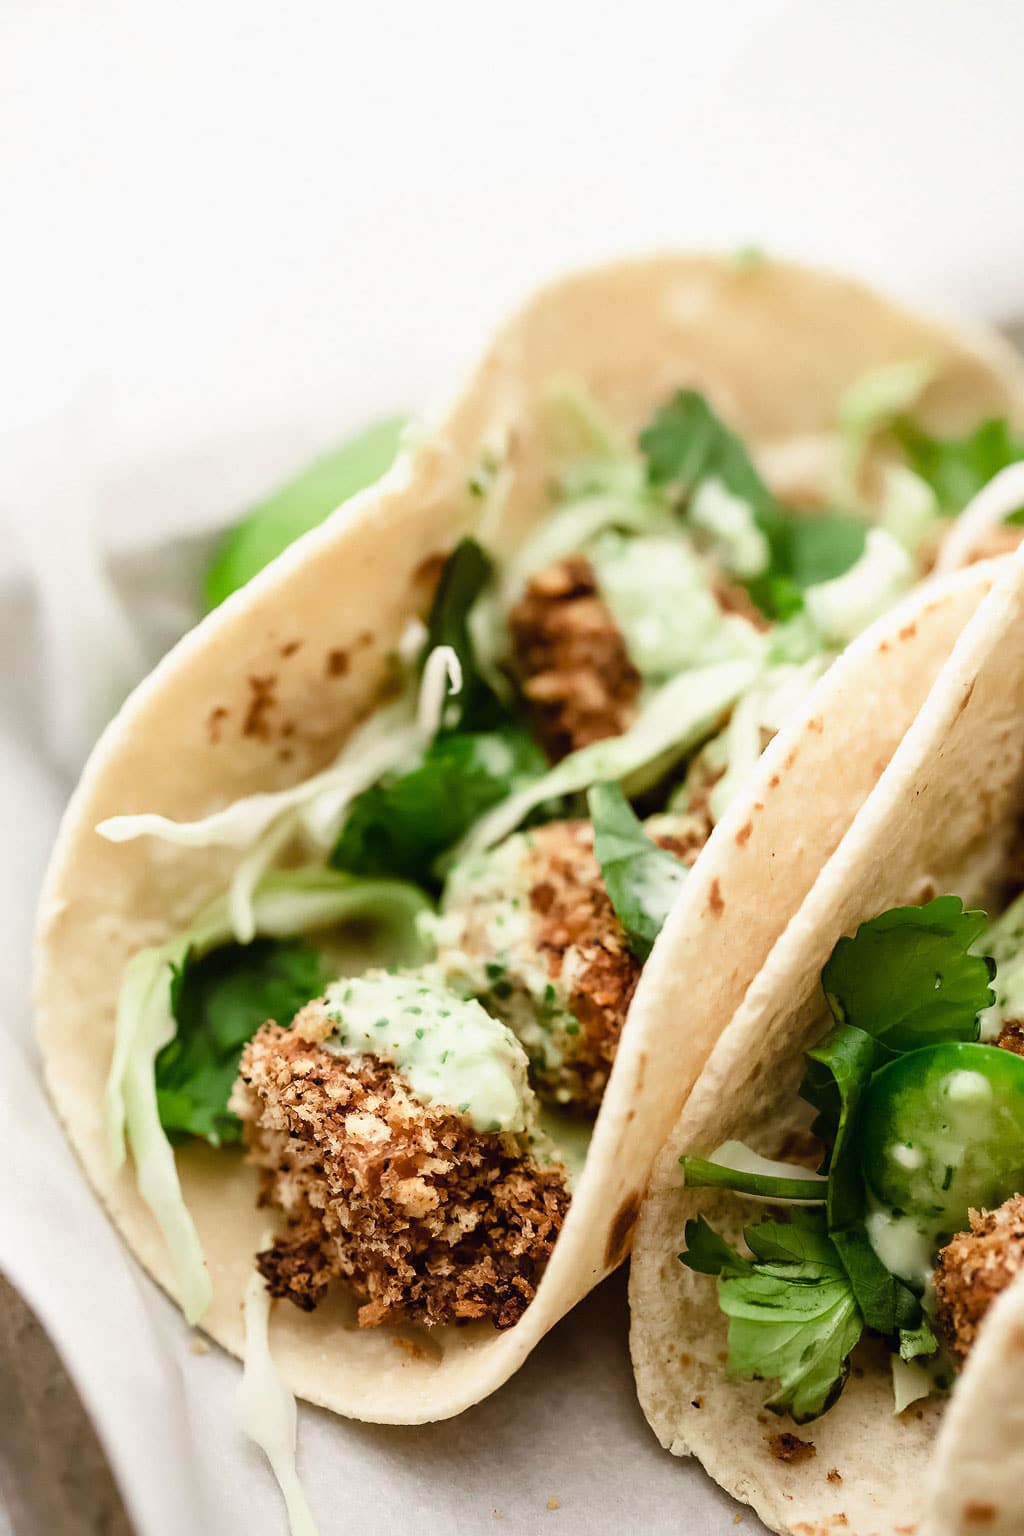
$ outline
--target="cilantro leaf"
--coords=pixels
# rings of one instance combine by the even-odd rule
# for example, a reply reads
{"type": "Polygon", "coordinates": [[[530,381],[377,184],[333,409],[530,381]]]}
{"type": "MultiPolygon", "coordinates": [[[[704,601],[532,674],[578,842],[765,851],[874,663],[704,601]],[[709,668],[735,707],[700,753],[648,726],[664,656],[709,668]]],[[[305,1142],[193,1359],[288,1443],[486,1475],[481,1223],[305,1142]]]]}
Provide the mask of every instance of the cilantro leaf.
{"type": "Polygon", "coordinates": [[[861,925],[854,937],[840,939],[822,973],[822,983],[829,1006],[837,1022],[850,1024],[870,1035],[876,1043],[876,1066],[894,1054],[913,1050],[935,1042],[978,1039],[978,1014],[994,1001],[990,983],[995,968],[988,958],[972,955],[969,949],[987,925],[984,913],[964,910],[959,898],[943,895],[922,907],[894,908],[861,925]]]}
{"type": "Polygon", "coordinates": [[[749,1273],[752,1267],[750,1261],[744,1258],[713,1229],[704,1217],[700,1216],[695,1220],[689,1220],[685,1227],[686,1250],[678,1256],[682,1263],[696,1272],[712,1275],[749,1273]]]}
{"type": "Polygon", "coordinates": [[[861,1217],[863,1202],[857,1159],[848,1156],[857,1107],[871,1075],[876,1048],[870,1035],[852,1025],[840,1024],[835,1027],[817,1047],[806,1054],[807,1065],[800,1096],[819,1112],[812,1129],[831,1149],[828,1159],[829,1182],[827,1208],[830,1228],[840,1227],[861,1217]]]}
{"type": "Polygon", "coordinates": [[[224,535],[204,576],[204,593],[207,609],[212,609],[240,588],[301,535],[323,522],[329,514],[352,496],[374,483],[389,469],[397,454],[405,421],[397,417],[371,427],[313,465],[248,514],[224,535]]]}
{"type": "Polygon", "coordinates": [[[625,933],[628,946],[637,958],[645,962],[686,876],[687,868],[676,856],[659,846],[644,830],[620,786],[612,781],[593,786],[588,793],[588,804],[594,830],[594,848],[610,900],[625,933]]]}
{"type": "Polygon", "coordinates": [[[802,610],[802,588],[842,575],[859,559],[864,549],[866,527],[861,520],[838,512],[815,514],[793,512],[781,506],[760,476],[742,440],[715,413],[703,395],[693,390],[682,390],[657,411],[650,425],[640,435],[640,447],[647,459],[649,483],[654,487],[677,486],[689,497],[704,480],[716,479],[749,506],[756,524],[766,538],[770,556],[769,568],[744,583],[748,594],[766,616],[782,623],[802,610]]]}
{"type": "Polygon", "coordinates": [[[490,580],[493,568],[491,558],[473,538],[465,537],[456,546],[444,564],[433,599],[427,623],[428,636],[423,649],[423,660],[437,646],[450,646],[458,657],[462,671],[462,688],[449,707],[455,722],[448,728],[462,731],[484,731],[509,722],[508,712],[479,669],[469,626],[469,617],[474,604],[490,580]]]}
{"type": "Polygon", "coordinates": [[[248,945],[227,944],[198,959],[190,951],[171,977],[171,1006],[178,1028],[175,1036],[158,1055],[155,1069],[160,1122],[169,1133],[202,1137],[216,1146],[241,1140],[241,1122],[226,1108],[242,1049],[267,1019],[288,1024],[300,1007],[320,993],[330,978],[317,951],[303,941],[259,939],[248,945]]]}
{"type": "Polygon", "coordinates": [[[787,1413],[799,1424],[824,1414],[841,1393],[849,1372],[849,1357],[863,1330],[863,1319],[848,1277],[820,1213],[797,1210],[790,1223],[766,1222],[748,1229],[744,1235],[755,1257],[746,1262],[705,1224],[688,1223],[686,1236],[691,1246],[680,1258],[699,1272],[719,1274],[719,1303],[728,1320],[728,1374],[744,1380],[778,1380],[778,1386],[765,1405],[776,1413],[787,1413]]]}
{"type": "Polygon", "coordinates": [[[798,587],[803,588],[831,580],[843,574],[859,560],[864,552],[868,526],[864,520],[852,515],[834,511],[815,514],[792,514],[785,525],[786,562],[790,575],[798,587]]]}
{"type": "Polygon", "coordinates": [[[757,514],[777,515],[774,498],[757,471],[741,439],[729,429],[698,390],[683,389],[657,411],[651,422],[639,436],[640,448],[647,460],[649,481],[652,486],[679,485],[688,495],[704,480],[715,478],[721,481],[730,492],[746,501],[757,514]]]}
{"type": "Polygon", "coordinates": [[[888,1337],[902,1328],[910,1329],[920,1325],[922,1314],[919,1300],[904,1282],[888,1270],[871,1245],[862,1222],[858,1222],[845,1229],[830,1231],[830,1236],[845,1270],[866,1326],[888,1337]]]}
{"type": "MultiPolygon", "coordinates": [[[[1024,435],[1014,431],[1006,418],[992,418],[981,423],[975,430],[957,438],[941,438],[933,436],[909,420],[902,418],[895,423],[894,431],[906,453],[913,470],[931,486],[935,493],[941,510],[947,516],[956,515],[1002,469],[1024,458],[1024,435]]],[[[1016,511],[1008,521],[1019,521],[1022,514],[1016,511]]]]}
{"type": "Polygon", "coordinates": [[[542,753],[525,732],[514,726],[488,732],[440,734],[407,771],[387,776],[355,799],[329,859],[334,868],[365,876],[387,875],[409,879],[430,888],[440,884],[434,867],[442,854],[459,842],[480,816],[544,772],[547,764],[542,753]]]}

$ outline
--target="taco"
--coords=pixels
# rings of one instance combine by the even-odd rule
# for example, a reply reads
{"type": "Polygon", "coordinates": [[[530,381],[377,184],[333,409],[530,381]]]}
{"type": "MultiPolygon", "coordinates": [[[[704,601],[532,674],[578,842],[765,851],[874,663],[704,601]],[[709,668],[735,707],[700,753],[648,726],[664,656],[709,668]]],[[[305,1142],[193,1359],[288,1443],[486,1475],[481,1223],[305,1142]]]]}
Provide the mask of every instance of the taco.
{"type": "MultiPolygon", "coordinates": [[[[659,1440],[675,1454],[697,1456],[719,1483],[779,1532],[1019,1532],[1024,1450],[1024,875],[1020,839],[1024,802],[1024,561],[1020,555],[966,629],[924,707],[713,1051],[656,1166],[636,1234],[630,1279],[631,1345],[641,1405],[659,1440]]],[[[1021,503],[1021,470],[1003,495],[1003,513],[1021,503]]]]}
{"type": "Polygon", "coordinates": [[[573,277],[541,293],[501,331],[446,418],[408,445],[392,471],[222,605],[157,668],[101,740],[69,808],[43,895],[39,937],[39,1029],[51,1092],[89,1175],[140,1261],[218,1341],[240,1350],[239,1301],[255,1262],[274,1296],[273,1352],[301,1395],[358,1418],[412,1422],[451,1415],[500,1385],[557,1318],[624,1257],[651,1162],[721,1029],[901,739],[954,641],[994,578],[984,563],[906,595],[933,562],[954,506],[931,468],[936,453],[995,423],[1007,441],[1024,399],[1019,364],[998,350],[920,321],[852,283],[775,263],[667,257],[573,277]]]}

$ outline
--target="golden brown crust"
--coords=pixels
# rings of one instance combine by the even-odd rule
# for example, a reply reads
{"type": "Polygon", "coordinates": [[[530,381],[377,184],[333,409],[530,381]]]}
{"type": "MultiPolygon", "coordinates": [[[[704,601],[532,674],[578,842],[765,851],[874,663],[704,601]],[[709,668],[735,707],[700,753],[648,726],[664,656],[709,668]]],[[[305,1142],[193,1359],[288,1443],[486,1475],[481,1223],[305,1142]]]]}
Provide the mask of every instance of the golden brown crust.
{"type": "Polygon", "coordinates": [[[1024,1056],[1024,1021],[1018,1020],[1006,1020],[1002,1026],[1001,1032],[996,1043],[998,1047],[1009,1051],[1020,1056],[1024,1056]]]}
{"type": "MultiPolygon", "coordinates": [[[[530,889],[530,904],[539,921],[537,944],[546,958],[551,978],[568,982],[568,1009],[580,1025],[579,1041],[570,1059],[554,1070],[554,1081],[544,1081],[543,1087],[569,1088],[572,1102],[592,1113],[599,1108],[615,1057],[622,1028],[640,976],[641,964],[628,948],[624,932],[610,900],[594,853],[593,825],[583,820],[544,825],[532,833],[532,859],[538,874],[530,889]]],[[[696,831],[691,837],[656,836],[657,843],[690,862],[705,841],[696,831]]]]}
{"type": "Polygon", "coordinates": [[[400,1319],[431,1325],[486,1317],[500,1328],[515,1324],[533,1297],[570,1202],[563,1168],[539,1166],[520,1136],[479,1134],[457,1114],[419,1104],[394,1069],[374,1058],[337,1056],[302,1035],[267,1023],[245,1049],[231,1103],[243,1121],[250,1159],[262,1172],[262,1200],[285,1211],[291,1229],[257,1260],[273,1295],[286,1297],[307,1311],[318,1304],[332,1278],[342,1276],[365,1301],[358,1314],[363,1327],[400,1319]]]}
{"type": "Polygon", "coordinates": [[[584,556],[572,555],[530,577],[523,595],[511,608],[508,617],[512,648],[512,672],[526,705],[532,728],[553,761],[594,742],[623,733],[634,720],[643,678],[628,656],[625,642],[612,614],[599,593],[593,569],[584,556]]]}
{"type": "Polygon", "coordinates": [[[934,1276],[939,1325],[951,1352],[959,1365],[964,1363],[990,1305],[1011,1282],[1024,1265],[1024,1196],[1016,1194],[994,1211],[970,1211],[970,1230],[959,1234],[940,1252],[934,1276]]]}

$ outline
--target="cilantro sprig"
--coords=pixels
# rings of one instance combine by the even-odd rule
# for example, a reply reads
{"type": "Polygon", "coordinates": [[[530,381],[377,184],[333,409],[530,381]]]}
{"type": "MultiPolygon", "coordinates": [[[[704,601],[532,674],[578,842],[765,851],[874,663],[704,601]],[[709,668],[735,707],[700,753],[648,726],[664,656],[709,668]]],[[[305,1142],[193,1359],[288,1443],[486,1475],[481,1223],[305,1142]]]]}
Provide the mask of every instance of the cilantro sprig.
{"type": "Polygon", "coordinates": [[[191,950],[173,973],[170,992],[171,1008],[178,1028],[174,1037],[157,1056],[155,1072],[160,1123],[175,1137],[198,1136],[217,1146],[241,1141],[241,1123],[227,1107],[242,1049],[267,1019],[289,1024],[298,1009],[321,992],[331,975],[318,951],[303,940],[258,939],[247,946],[229,943],[198,958],[191,950]]]}
{"type": "Polygon", "coordinates": [[[839,940],[822,974],[823,989],[834,1020],[833,1028],[809,1055],[800,1095],[817,1111],[813,1129],[825,1145],[828,1182],[824,1211],[798,1204],[809,1197],[797,1185],[788,1193],[783,1179],[686,1157],[680,1161],[695,1188],[710,1184],[792,1205],[790,1223],[765,1222],[744,1230],[753,1259],[745,1259],[701,1219],[687,1224],[683,1263],[699,1272],[719,1275],[719,1304],[729,1320],[729,1372],[743,1379],[778,1379],[779,1387],[765,1405],[802,1423],[825,1412],[842,1390],[849,1370],[849,1356],[865,1326],[890,1338],[905,1360],[934,1352],[938,1343],[912,1289],[887,1269],[869,1241],[865,1223],[866,1187],[862,1165],[860,1107],[875,1073],[897,1057],[946,1042],[977,1040],[980,1013],[992,1003],[993,961],[971,952],[986,926],[984,913],[965,911],[959,899],[947,895],[918,908],[895,908],[860,926],[855,936],[839,940]]]}
{"type": "Polygon", "coordinates": [[[731,1247],[702,1218],[686,1223],[687,1251],[679,1257],[692,1269],[719,1276],[719,1303],[728,1320],[728,1373],[742,1380],[776,1380],[779,1384],[765,1404],[773,1412],[789,1414],[798,1425],[819,1416],[837,1399],[849,1374],[849,1356],[860,1337],[864,1324],[842,1263],[820,1213],[797,1209],[789,1222],[767,1221],[745,1230],[744,1236],[753,1256],[748,1260],[731,1247]]]}
{"type": "Polygon", "coordinates": [[[647,834],[618,783],[609,782],[593,786],[588,793],[588,804],[594,831],[594,848],[610,901],[623,928],[629,948],[640,961],[646,961],[687,874],[687,867],[671,852],[661,847],[647,834]]]}

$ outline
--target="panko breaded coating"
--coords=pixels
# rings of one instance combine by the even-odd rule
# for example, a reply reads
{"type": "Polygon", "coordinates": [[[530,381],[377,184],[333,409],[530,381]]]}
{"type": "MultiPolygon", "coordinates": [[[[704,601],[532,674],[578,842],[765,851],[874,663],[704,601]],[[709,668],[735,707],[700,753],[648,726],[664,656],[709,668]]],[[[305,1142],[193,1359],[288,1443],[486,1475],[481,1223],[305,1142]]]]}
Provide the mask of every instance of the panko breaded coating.
{"type": "MultiPolygon", "coordinates": [[[[530,1056],[531,1079],[540,1095],[595,1115],[605,1091],[628,1010],[640,976],[641,962],[633,955],[607,893],[594,850],[593,827],[588,821],[552,822],[510,838],[497,849],[457,872],[446,893],[439,935],[439,962],[453,985],[467,987],[518,1036],[530,1056]]],[[[655,840],[686,863],[691,863],[711,830],[700,820],[682,816],[655,817],[655,840]]]]}
{"type": "Polygon", "coordinates": [[[996,1043],[998,1047],[1020,1056],[1024,1056],[1024,1021],[1018,1020],[1006,1020],[1002,1025],[1001,1031],[996,1043]]]}
{"type": "Polygon", "coordinates": [[[514,681],[525,703],[533,732],[553,761],[594,742],[624,733],[635,719],[643,678],[629,657],[626,643],[608,606],[600,594],[592,566],[583,555],[572,555],[530,577],[522,596],[508,611],[514,681]]]}
{"type": "Polygon", "coordinates": [[[502,1329],[515,1324],[531,1301],[567,1211],[570,1198],[564,1166],[535,1152],[529,1133],[482,1134],[453,1110],[419,1103],[395,1068],[375,1057],[339,1055],[320,1044],[332,1027],[318,1003],[300,1012],[292,1031],[267,1023],[245,1049],[230,1106],[242,1119],[250,1159],[262,1172],[262,1202],[282,1209],[291,1228],[256,1260],[272,1294],[310,1311],[322,1298],[331,1280],[342,1276],[365,1302],[358,1314],[361,1327],[401,1320],[431,1325],[486,1318],[502,1329]]]}
{"type": "Polygon", "coordinates": [[[938,1320],[944,1338],[958,1364],[963,1365],[989,1307],[1024,1266],[1024,1196],[1015,1194],[995,1211],[970,1211],[970,1230],[957,1234],[939,1254],[934,1276],[938,1320]]]}

